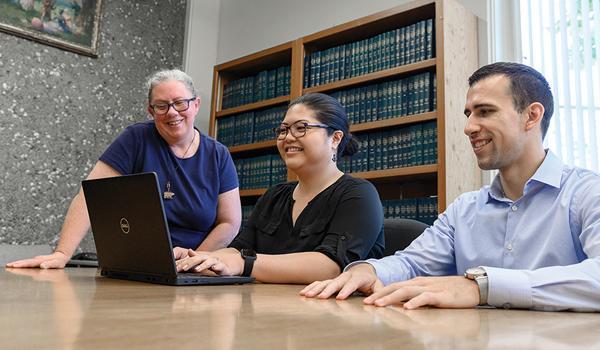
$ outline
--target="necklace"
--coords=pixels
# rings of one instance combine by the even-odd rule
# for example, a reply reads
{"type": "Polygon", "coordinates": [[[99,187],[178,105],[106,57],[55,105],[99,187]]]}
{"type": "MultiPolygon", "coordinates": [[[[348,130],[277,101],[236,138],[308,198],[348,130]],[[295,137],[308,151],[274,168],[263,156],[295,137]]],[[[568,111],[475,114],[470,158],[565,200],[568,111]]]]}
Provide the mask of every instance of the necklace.
{"type": "MultiPolygon", "coordinates": [[[[171,200],[175,195],[175,193],[171,191],[170,176],[170,171],[169,173],[169,177],[167,178],[166,187],[166,191],[164,191],[163,196],[164,199],[171,200]]],[[[182,157],[183,160],[193,144],[195,140],[196,131],[194,129],[193,137],[191,142],[185,151],[182,157]]],[[[180,163],[176,159],[177,165],[174,170],[174,173],[178,172],[177,171],[180,167],[180,163]]]]}

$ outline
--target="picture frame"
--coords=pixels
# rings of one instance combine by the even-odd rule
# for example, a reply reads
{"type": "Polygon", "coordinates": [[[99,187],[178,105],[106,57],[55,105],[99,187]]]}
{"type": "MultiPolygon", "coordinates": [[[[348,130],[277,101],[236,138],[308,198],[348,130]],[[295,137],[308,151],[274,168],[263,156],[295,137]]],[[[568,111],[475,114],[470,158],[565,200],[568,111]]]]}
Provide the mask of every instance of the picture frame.
{"type": "Polygon", "coordinates": [[[4,32],[91,57],[98,57],[98,39],[101,17],[102,0],[0,0],[0,31],[4,32]]]}

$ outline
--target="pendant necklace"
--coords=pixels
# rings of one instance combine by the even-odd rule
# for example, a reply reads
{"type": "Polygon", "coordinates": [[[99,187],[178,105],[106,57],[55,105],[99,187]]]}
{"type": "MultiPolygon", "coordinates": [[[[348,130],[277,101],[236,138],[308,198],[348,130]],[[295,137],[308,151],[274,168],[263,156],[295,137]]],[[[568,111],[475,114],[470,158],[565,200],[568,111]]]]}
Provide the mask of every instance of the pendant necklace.
{"type": "MultiPolygon", "coordinates": [[[[175,195],[175,193],[171,191],[170,177],[170,173],[168,180],[167,178],[166,187],[166,191],[164,191],[163,196],[164,199],[171,200],[175,195]]],[[[193,137],[191,142],[184,153],[181,159],[185,159],[185,157],[193,144],[195,140],[196,131],[194,129],[193,137]]],[[[174,173],[178,172],[177,171],[180,167],[180,163],[176,159],[177,165],[174,170],[174,173]]]]}

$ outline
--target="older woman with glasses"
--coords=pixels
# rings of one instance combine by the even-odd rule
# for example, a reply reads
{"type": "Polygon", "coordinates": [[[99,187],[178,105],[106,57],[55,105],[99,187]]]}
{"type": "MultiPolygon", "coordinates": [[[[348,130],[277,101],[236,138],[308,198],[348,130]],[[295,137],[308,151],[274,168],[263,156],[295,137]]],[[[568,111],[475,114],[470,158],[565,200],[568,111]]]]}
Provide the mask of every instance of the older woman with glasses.
{"type": "Polygon", "coordinates": [[[297,176],[298,181],[273,186],[260,198],[249,219],[248,227],[236,237],[229,247],[210,253],[189,250],[188,257],[177,261],[178,270],[200,271],[206,274],[254,276],[258,281],[274,283],[305,283],[333,278],[350,262],[368,257],[382,256],[384,246],[382,208],[377,191],[369,182],[346,175],[338,169],[336,162],[339,156],[353,155],[357,150],[357,142],[349,132],[348,122],[344,109],[337,100],[324,94],[310,93],[291,102],[281,125],[275,129],[278,150],[288,169],[297,176]]]}
{"type": "MultiPolygon", "coordinates": [[[[163,192],[164,205],[176,258],[186,257],[189,249],[210,251],[226,247],[238,232],[241,220],[241,211],[237,177],[231,157],[226,147],[200,132],[193,126],[200,104],[192,79],[181,70],[164,70],[156,73],[148,79],[148,113],[152,116],[152,120],[134,124],[124,130],[100,157],[88,177],[90,179],[145,172],[156,172],[163,192]]],[[[69,207],[55,253],[10,263],[7,267],[26,267],[61,268],[65,266],[90,227],[83,191],[79,190],[69,207]]]]}

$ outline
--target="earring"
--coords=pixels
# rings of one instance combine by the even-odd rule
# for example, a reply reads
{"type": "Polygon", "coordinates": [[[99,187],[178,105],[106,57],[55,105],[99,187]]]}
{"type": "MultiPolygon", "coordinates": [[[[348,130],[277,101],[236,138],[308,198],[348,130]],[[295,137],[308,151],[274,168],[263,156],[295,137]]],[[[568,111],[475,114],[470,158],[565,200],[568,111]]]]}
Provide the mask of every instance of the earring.
{"type": "Polygon", "coordinates": [[[337,162],[337,155],[335,152],[332,157],[332,160],[334,163],[337,162]]]}

